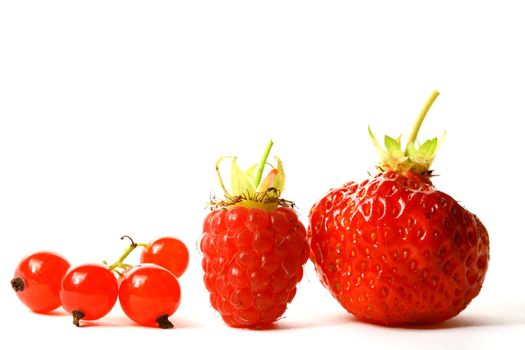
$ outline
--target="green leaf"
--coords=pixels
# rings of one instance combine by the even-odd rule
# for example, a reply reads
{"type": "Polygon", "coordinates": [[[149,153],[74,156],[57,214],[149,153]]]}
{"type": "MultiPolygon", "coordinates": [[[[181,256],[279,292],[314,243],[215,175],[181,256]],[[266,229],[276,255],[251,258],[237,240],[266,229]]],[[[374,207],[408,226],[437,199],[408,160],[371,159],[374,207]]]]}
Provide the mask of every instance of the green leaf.
{"type": "Polygon", "coordinates": [[[387,153],[382,147],[376,138],[372,131],[370,125],[368,128],[369,136],[373,145],[377,152],[382,163],[385,159],[389,158],[387,153]]]}
{"type": "Polygon", "coordinates": [[[432,157],[436,157],[435,156],[439,149],[446,135],[446,131],[445,130],[440,138],[438,138],[438,139],[436,148],[432,156],[432,157]]]}
{"type": "Polygon", "coordinates": [[[400,158],[404,156],[404,154],[399,143],[394,139],[391,137],[387,135],[385,135],[384,140],[385,145],[388,153],[393,157],[396,158],[400,158]]]}
{"type": "Polygon", "coordinates": [[[274,187],[281,192],[284,190],[285,182],[285,174],[282,162],[279,157],[275,157],[277,164],[277,169],[278,173],[273,186],[274,187]]]}
{"type": "Polygon", "coordinates": [[[220,165],[224,159],[228,158],[230,159],[234,159],[234,157],[230,156],[223,156],[219,158],[216,163],[216,172],[218,179],[220,185],[225,195],[229,195],[229,193],[226,188],[220,171],[220,165]]]}
{"type": "Polygon", "coordinates": [[[258,168],[259,164],[254,164],[254,165],[248,168],[245,172],[248,177],[254,182],[255,180],[256,172],[258,168]]]}
{"type": "Polygon", "coordinates": [[[423,143],[417,151],[415,156],[419,158],[426,159],[431,159],[437,147],[438,142],[437,138],[433,138],[423,143]]]}
{"type": "Polygon", "coordinates": [[[381,145],[380,145],[372,131],[370,125],[368,128],[369,135],[371,140],[373,144],[376,149],[382,149],[381,145]]]}
{"type": "Polygon", "coordinates": [[[407,156],[411,157],[415,156],[416,152],[416,148],[414,144],[415,143],[408,143],[406,149],[407,156]]]}
{"type": "Polygon", "coordinates": [[[236,159],[232,159],[231,178],[231,195],[238,196],[244,194],[248,196],[252,196],[255,192],[255,187],[252,180],[246,173],[242,171],[237,162],[236,159]]]}
{"type": "Polygon", "coordinates": [[[258,188],[257,187],[257,192],[265,192],[270,188],[274,188],[281,192],[283,191],[284,185],[285,176],[283,168],[280,159],[276,157],[277,163],[277,168],[273,168],[262,180],[258,188]]]}
{"type": "Polygon", "coordinates": [[[431,165],[442,143],[446,135],[446,131],[444,131],[442,136],[439,138],[438,138],[436,147],[429,160],[429,166],[431,165]]]}
{"type": "Polygon", "coordinates": [[[261,181],[258,188],[257,187],[257,192],[261,193],[266,191],[270,188],[275,186],[274,185],[278,172],[278,169],[272,169],[261,181]]]}

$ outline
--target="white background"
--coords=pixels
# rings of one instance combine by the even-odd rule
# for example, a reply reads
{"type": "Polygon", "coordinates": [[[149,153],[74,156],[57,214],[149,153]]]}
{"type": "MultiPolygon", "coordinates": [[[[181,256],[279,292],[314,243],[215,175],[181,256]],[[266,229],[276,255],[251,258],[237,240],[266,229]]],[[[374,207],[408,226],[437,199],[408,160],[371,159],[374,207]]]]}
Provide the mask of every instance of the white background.
{"type": "Polygon", "coordinates": [[[3,242],[0,257],[0,349],[17,340],[26,348],[51,346],[57,349],[128,348],[270,348],[289,342],[289,346],[334,346],[348,348],[488,349],[498,347],[523,348],[525,341],[525,284],[522,270],[523,244],[523,128],[525,85],[524,21],[520,1],[366,1],[359,5],[349,1],[101,1],[2,1],[0,7],[0,236],[3,242]],[[209,306],[196,246],[210,193],[219,193],[214,171],[215,160],[222,155],[238,155],[245,166],[257,161],[269,137],[275,141],[274,152],[283,158],[288,180],[285,197],[295,201],[304,224],[311,205],[329,189],[351,180],[362,180],[373,170],[377,158],[366,136],[369,123],[378,135],[406,133],[433,88],[442,91],[421,131],[422,138],[448,133],[435,163],[435,185],[453,196],[482,219],[491,234],[491,261],[482,294],[458,317],[442,324],[421,329],[386,328],[357,322],[345,312],[319,284],[310,261],[294,302],[273,331],[252,331],[227,328],[209,306]],[[177,329],[169,331],[133,326],[118,308],[91,327],[76,329],[60,311],[54,317],[31,314],[17,299],[8,284],[17,263],[25,254],[44,249],[61,252],[74,264],[115,259],[126,245],[118,239],[127,232],[142,242],[167,234],[181,237],[191,249],[191,267],[181,279],[184,301],[172,319],[177,329]]]}

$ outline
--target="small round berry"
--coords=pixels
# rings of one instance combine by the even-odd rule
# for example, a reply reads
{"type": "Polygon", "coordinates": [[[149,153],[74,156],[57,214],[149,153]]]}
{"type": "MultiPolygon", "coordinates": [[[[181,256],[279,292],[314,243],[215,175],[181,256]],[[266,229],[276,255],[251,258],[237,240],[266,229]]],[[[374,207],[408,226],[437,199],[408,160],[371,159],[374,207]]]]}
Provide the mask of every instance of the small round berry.
{"type": "Polygon", "coordinates": [[[11,285],[17,294],[18,298],[30,309],[34,312],[41,313],[46,313],[52,311],[61,305],[59,293],[61,281],[70,266],[68,261],[60,255],[52,252],[43,251],[32,254],[24,258],[18,265],[15,271],[14,277],[11,281],[11,285]]]}
{"type": "Polygon", "coordinates": [[[134,321],[140,324],[147,325],[152,325],[156,323],[162,328],[170,328],[174,327],[168,319],[177,309],[180,305],[181,293],[180,286],[175,275],[166,269],[156,265],[146,263],[135,267],[128,271],[120,283],[119,296],[120,305],[127,316],[134,321]]]}
{"type": "Polygon", "coordinates": [[[185,244],[179,239],[172,237],[162,237],[151,242],[142,252],[140,259],[141,263],[152,263],[165,268],[169,271],[173,273],[176,277],[180,277],[185,271],[189,262],[189,252],[185,244]]]}
{"type": "Polygon", "coordinates": [[[95,320],[101,318],[111,311],[116,301],[118,292],[118,283],[114,275],[107,266],[99,264],[86,264],[70,268],[62,280],[60,298],[63,308],[69,313],[73,314],[74,318],[73,323],[78,327],[80,319],[87,320],[95,320]]]}

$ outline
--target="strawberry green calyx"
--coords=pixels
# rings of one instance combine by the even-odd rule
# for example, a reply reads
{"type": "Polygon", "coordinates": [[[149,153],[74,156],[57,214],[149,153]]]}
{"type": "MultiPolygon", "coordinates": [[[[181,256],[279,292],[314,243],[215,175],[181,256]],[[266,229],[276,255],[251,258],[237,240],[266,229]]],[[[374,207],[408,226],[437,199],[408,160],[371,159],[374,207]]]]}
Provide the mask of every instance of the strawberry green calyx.
{"type": "Polygon", "coordinates": [[[401,148],[401,137],[395,139],[385,134],[384,141],[385,148],[382,147],[372,132],[370,126],[368,129],[369,135],[374,146],[380,157],[380,163],[378,167],[381,171],[394,171],[400,173],[410,172],[427,176],[431,174],[430,168],[445,134],[440,138],[436,137],[432,138],[417,146],[417,135],[429,109],[439,95],[439,92],[434,90],[424,106],[415,122],[406,144],[404,152],[401,148]]]}
{"type": "Polygon", "coordinates": [[[250,208],[261,208],[267,211],[275,210],[280,205],[293,206],[293,203],[280,198],[282,192],[285,184],[285,175],[282,162],[278,157],[275,157],[276,165],[268,164],[268,158],[274,142],[270,140],[259,163],[252,166],[243,171],[238,164],[236,157],[226,156],[220,157],[216,164],[216,170],[220,186],[224,192],[225,200],[213,200],[212,205],[216,207],[225,207],[227,208],[238,205],[250,208]],[[231,159],[231,167],[230,190],[226,189],[219,167],[224,159],[231,159]],[[270,165],[271,169],[263,178],[264,172],[266,165],[270,165]]]}

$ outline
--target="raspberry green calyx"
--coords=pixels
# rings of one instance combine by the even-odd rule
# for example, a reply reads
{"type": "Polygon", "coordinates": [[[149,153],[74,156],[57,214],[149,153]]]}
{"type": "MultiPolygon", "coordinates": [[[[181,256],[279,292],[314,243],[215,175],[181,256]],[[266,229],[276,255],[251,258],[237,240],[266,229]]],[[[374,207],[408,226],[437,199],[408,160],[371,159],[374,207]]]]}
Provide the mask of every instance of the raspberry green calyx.
{"type": "Polygon", "coordinates": [[[415,122],[406,144],[405,151],[402,150],[400,137],[395,139],[385,134],[384,140],[385,148],[382,147],[372,132],[370,126],[368,129],[369,135],[374,146],[380,157],[380,163],[378,167],[381,171],[394,171],[400,173],[410,172],[427,176],[431,174],[430,168],[445,134],[440,138],[435,137],[426,141],[416,147],[417,135],[429,109],[440,93],[434,90],[424,106],[415,122]]]}
{"type": "Polygon", "coordinates": [[[224,192],[225,200],[213,200],[212,205],[218,207],[229,207],[239,205],[251,208],[258,207],[270,212],[275,209],[280,205],[286,205],[290,206],[291,202],[281,199],[280,196],[284,188],[285,182],[285,175],[282,162],[278,157],[275,157],[276,165],[268,164],[268,158],[274,142],[270,140],[259,163],[252,166],[243,171],[238,164],[236,157],[226,156],[219,158],[216,164],[216,170],[220,186],[224,192]],[[231,159],[231,167],[230,190],[226,189],[219,167],[221,163],[225,159],[231,159]],[[263,176],[266,165],[270,165],[271,169],[263,178],[263,176]]]}

